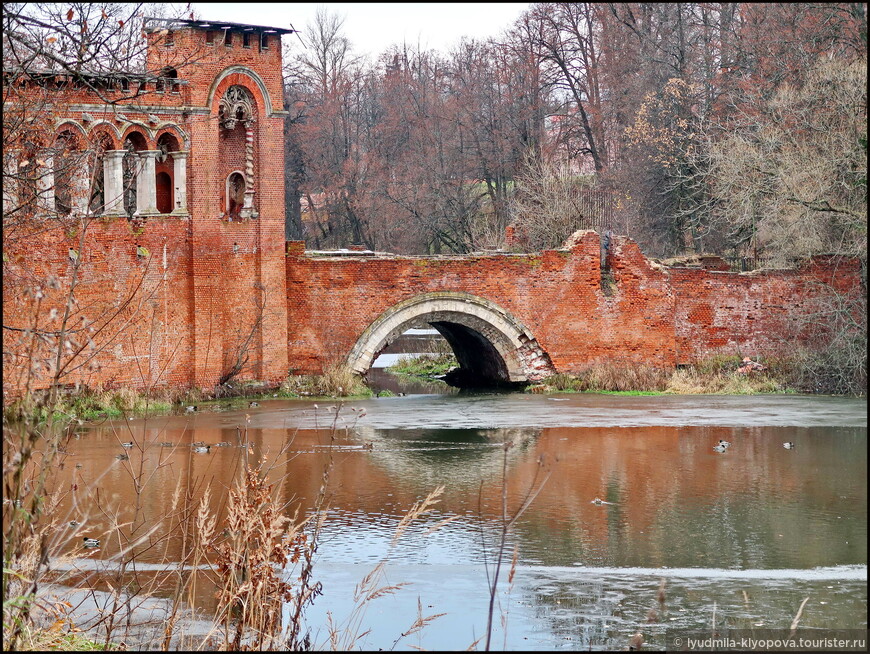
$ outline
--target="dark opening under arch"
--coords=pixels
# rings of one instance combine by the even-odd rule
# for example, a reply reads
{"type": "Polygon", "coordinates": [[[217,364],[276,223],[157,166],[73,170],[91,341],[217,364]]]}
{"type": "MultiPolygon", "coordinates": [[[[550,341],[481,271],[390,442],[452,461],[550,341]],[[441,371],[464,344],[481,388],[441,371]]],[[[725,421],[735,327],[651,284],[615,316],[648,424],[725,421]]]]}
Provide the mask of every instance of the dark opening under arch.
{"type": "Polygon", "coordinates": [[[555,373],[551,360],[523,325],[514,317],[493,303],[482,298],[461,292],[436,292],[421,295],[399,303],[381,314],[361,335],[346,358],[350,368],[358,374],[365,374],[381,351],[408,329],[430,326],[438,331],[450,345],[460,365],[459,369],[445,379],[450,384],[461,387],[488,387],[521,384],[542,379],[555,373]]]}

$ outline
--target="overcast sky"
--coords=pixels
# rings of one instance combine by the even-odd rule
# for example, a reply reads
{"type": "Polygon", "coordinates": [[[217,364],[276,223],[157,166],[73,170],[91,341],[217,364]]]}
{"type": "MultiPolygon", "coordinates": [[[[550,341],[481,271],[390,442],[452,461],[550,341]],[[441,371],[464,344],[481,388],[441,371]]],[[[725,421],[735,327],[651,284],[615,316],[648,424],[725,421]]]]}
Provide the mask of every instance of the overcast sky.
{"type": "MultiPolygon", "coordinates": [[[[483,39],[498,34],[510,26],[521,13],[529,7],[528,3],[257,3],[234,2],[230,3],[191,3],[199,18],[296,29],[301,31],[313,20],[317,7],[323,6],[331,13],[345,16],[344,33],[352,43],[356,54],[369,54],[373,59],[392,44],[405,42],[426,49],[434,49],[445,53],[463,36],[483,39]]],[[[292,39],[299,43],[298,37],[285,35],[284,39],[292,39]]]]}

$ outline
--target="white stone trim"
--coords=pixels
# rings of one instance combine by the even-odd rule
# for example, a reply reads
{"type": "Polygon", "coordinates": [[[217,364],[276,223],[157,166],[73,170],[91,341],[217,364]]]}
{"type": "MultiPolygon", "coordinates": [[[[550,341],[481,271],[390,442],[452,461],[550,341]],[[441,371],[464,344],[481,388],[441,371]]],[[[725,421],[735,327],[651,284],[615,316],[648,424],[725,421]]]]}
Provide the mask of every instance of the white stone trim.
{"type": "Polygon", "coordinates": [[[184,150],[169,153],[173,160],[174,168],[174,203],[173,214],[188,214],[187,201],[187,183],[186,176],[188,151],[184,150]]]}
{"type": "Polygon", "coordinates": [[[223,70],[214,80],[209,88],[208,99],[208,103],[209,113],[214,105],[215,95],[220,84],[224,79],[230,75],[238,73],[248,76],[259,89],[265,104],[263,113],[267,117],[273,116],[273,105],[271,97],[263,80],[256,72],[242,65],[233,65],[223,70]]]}
{"type": "Polygon", "coordinates": [[[496,337],[486,336],[490,342],[499,353],[507,367],[510,381],[521,382],[528,380],[530,371],[526,369],[525,358],[519,351],[529,342],[534,340],[527,328],[518,320],[496,304],[478,296],[460,292],[436,292],[419,295],[399,303],[384,312],[365,330],[349,353],[346,359],[348,366],[359,375],[368,370],[378,352],[407,328],[424,317],[434,314],[443,314],[437,319],[455,322],[476,328],[480,322],[492,329],[496,337]]]}
{"type": "Polygon", "coordinates": [[[135,153],[139,156],[140,162],[137,173],[137,208],[136,212],[140,215],[154,215],[158,213],[156,205],[156,157],[160,154],[161,150],[142,150],[135,153]]]}
{"type": "Polygon", "coordinates": [[[104,152],[103,163],[104,185],[103,190],[104,200],[103,215],[110,216],[119,216],[124,215],[123,192],[123,160],[128,150],[122,149],[120,150],[109,150],[104,152]]]}

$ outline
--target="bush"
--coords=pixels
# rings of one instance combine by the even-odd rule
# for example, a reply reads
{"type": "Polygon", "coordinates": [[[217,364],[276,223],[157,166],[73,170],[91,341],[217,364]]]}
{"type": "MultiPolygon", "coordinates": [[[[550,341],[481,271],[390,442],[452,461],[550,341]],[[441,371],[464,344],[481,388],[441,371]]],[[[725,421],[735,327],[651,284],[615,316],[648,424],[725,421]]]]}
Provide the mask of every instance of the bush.
{"type": "Polygon", "coordinates": [[[459,365],[455,357],[452,352],[440,353],[433,355],[428,354],[416,357],[410,356],[401,357],[398,362],[388,369],[390,372],[420,377],[437,377],[445,374],[459,365]]]}

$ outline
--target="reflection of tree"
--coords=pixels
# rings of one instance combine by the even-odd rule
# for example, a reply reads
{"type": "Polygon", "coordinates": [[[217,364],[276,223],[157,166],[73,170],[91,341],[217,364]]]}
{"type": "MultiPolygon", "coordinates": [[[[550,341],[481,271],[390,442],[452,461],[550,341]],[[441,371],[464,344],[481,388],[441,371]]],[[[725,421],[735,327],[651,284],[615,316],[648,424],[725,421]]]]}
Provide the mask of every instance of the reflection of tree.
{"type": "Polygon", "coordinates": [[[795,434],[795,428],[642,427],[634,428],[544,429],[535,443],[535,448],[514,464],[509,481],[513,495],[521,492],[535,470],[535,456],[544,453],[560,460],[535,506],[515,528],[519,543],[547,543],[526,553],[546,565],[565,565],[566,560],[589,566],[786,568],[863,562],[867,519],[848,520],[847,515],[866,516],[866,482],[862,483],[864,461],[854,459],[855,445],[844,433],[831,440],[829,428],[806,428],[795,434]],[[790,439],[813,443],[813,467],[783,465],[781,442],[790,439]],[[736,444],[725,454],[716,456],[711,447],[720,437],[736,444]],[[843,506],[841,519],[832,519],[831,506],[843,506]],[[590,503],[596,496],[617,504],[596,506],[590,503]]]}

